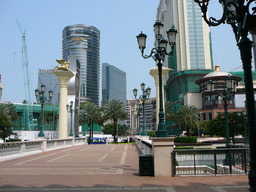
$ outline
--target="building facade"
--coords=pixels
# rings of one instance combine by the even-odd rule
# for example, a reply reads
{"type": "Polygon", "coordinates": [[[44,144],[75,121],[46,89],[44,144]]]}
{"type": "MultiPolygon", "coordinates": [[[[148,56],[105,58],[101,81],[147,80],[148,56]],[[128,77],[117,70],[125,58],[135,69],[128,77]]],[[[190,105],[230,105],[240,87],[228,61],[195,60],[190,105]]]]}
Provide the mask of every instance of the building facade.
{"type": "Polygon", "coordinates": [[[57,76],[52,72],[55,70],[51,69],[38,69],[38,88],[36,89],[40,90],[41,85],[45,85],[45,96],[48,97],[48,93],[50,90],[53,91],[53,96],[51,102],[51,103],[55,105],[59,105],[59,97],[60,93],[59,82],[57,76]]]}
{"type": "Polygon", "coordinates": [[[157,20],[160,20],[165,26],[164,32],[173,27],[178,31],[174,53],[165,61],[164,66],[173,69],[166,77],[166,100],[173,102],[179,100],[180,102],[179,106],[187,104],[186,98],[190,97],[197,98],[196,103],[200,103],[200,97],[198,97],[199,89],[197,85],[194,82],[212,71],[213,65],[211,54],[210,33],[209,28],[203,20],[202,21],[201,11],[198,5],[192,0],[186,0],[182,1],[178,0],[161,0],[157,12],[157,20]]]}
{"type": "MultiPolygon", "coordinates": [[[[127,115],[128,113],[128,118],[126,121],[126,125],[131,135],[141,134],[143,127],[143,118],[142,103],[140,103],[136,100],[127,100],[126,109],[127,115]]],[[[153,121],[153,117],[155,106],[155,102],[156,98],[151,98],[145,101],[145,111],[146,127],[146,131],[150,131],[155,130],[155,124],[153,121]]]]}
{"type": "Polygon", "coordinates": [[[63,29],[62,36],[62,53],[63,59],[68,60],[68,56],[72,55],[77,57],[76,58],[80,64],[80,103],[88,101],[88,102],[92,102],[98,105],[99,103],[100,79],[100,31],[95,27],[87,25],[78,24],[74,25],[67,26],[63,29]]]}
{"type": "Polygon", "coordinates": [[[107,63],[103,63],[102,66],[102,106],[106,104],[109,100],[118,100],[124,103],[125,106],[126,102],[126,73],[123,71],[114,66],[107,63]]]}

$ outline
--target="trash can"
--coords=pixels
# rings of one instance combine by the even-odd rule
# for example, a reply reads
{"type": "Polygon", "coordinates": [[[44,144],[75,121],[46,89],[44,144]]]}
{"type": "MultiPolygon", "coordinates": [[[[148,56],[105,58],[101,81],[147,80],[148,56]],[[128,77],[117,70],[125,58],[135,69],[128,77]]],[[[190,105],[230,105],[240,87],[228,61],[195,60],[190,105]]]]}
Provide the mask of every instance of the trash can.
{"type": "Polygon", "coordinates": [[[154,172],[153,157],[152,155],[139,155],[139,175],[142,176],[154,176],[154,172]]]}

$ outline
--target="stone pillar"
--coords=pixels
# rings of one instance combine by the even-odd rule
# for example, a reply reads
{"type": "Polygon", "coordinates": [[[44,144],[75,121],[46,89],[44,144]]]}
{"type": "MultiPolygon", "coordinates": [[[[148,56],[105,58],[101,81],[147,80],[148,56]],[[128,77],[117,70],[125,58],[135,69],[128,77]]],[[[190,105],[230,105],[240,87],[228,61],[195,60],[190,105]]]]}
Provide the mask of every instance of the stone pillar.
{"type": "MultiPolygon", "coordinates": [[[[159,80],[158,67],[154,67],[150,69],[150,75],[153,76],[153,77],[155,81],[156,91],[156,129],[158,128],[159,118],[159,107],[160,103],[159,96],[159,80]]],[[[162,82],[163,82],[162,84],[163,88],[162,86],[163,94],[163,108],[165,112],[165,100],[164,85],[164,81],[165,77],[170,70],[174,70],[169,68],[163,67],[162,68],[162,82]]]]}
{"type": "Polygon", "coordinates": [[[172,177],[173,175],[173,164],[171,156],[172,151],[173,153],[174,143],[174,137],[156,137],[152,138],[152,147],[154,159],[154,176],[157,177],[172,177]]]}
{"type": "Polygon", "coordinates": [[[59,139],[66,139],[68,136],[68,122],[66,105],[68,104],[68,96],[67,98],[68,92],[68,84],[70,80],[74,75],[75,74],[71,71],[54,71],[54,74],[58,77],[60,88],[60,94],[59,113],[59,139]]]}

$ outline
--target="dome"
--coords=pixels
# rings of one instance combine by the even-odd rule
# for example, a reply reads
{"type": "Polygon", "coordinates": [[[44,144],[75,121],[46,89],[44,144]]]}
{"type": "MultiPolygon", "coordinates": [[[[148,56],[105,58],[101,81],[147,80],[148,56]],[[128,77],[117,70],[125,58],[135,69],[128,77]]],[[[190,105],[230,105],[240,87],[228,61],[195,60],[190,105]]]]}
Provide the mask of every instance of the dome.
{"type": "Polygon", "coordinates": [[[222,76],[222,77],[225,76],[231,76],[233,75],[227,72],[222,71],[219,66],[220,65],[216,65],[215,68],[215,70],[213,72],[209,73],[202,78],[208,78],[222,76]]]}

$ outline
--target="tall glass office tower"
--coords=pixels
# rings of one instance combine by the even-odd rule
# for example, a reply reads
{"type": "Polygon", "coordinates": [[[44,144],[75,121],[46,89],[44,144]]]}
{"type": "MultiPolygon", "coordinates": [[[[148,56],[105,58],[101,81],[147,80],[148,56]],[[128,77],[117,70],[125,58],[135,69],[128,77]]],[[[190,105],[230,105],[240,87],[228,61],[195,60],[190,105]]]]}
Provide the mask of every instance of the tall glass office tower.
{"type": "Polygon", "coordinates": [[[92,26],[80,24],[73,25],[67,26],[63,29],[62,38],[62,53],[63,59],[68,60],[68,55],[74,55],[77,59],[80,64],[80,103],[87,101],[92,102],[98,105],[99,103],[100,79],[100,31],[96,28],[92,26]]]}
{"type": "Polygon", "coordinates": [[[118,100],[124,103],[125,106],[126,104],[126,73],[123,71],[119,69],[114,66],[107,63],[103,63],[102,66],[102,105],[104,105],[110,100],[118,100]]]}

